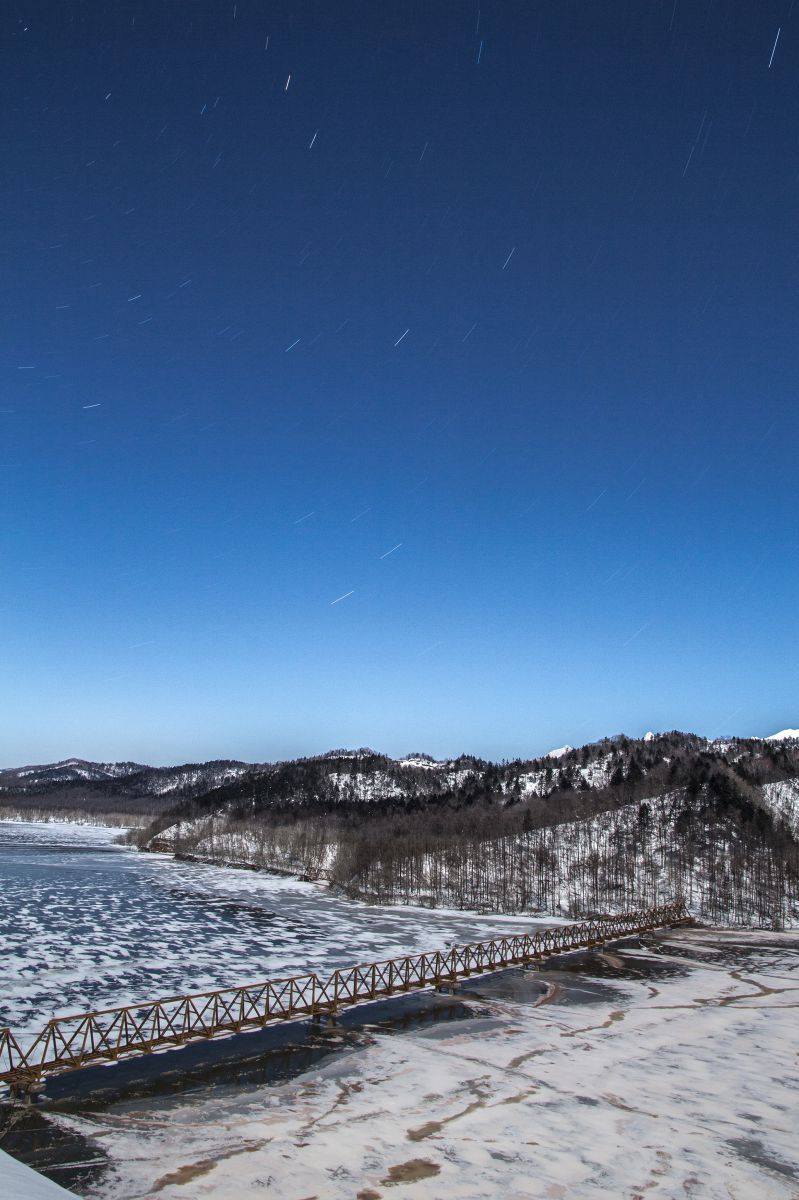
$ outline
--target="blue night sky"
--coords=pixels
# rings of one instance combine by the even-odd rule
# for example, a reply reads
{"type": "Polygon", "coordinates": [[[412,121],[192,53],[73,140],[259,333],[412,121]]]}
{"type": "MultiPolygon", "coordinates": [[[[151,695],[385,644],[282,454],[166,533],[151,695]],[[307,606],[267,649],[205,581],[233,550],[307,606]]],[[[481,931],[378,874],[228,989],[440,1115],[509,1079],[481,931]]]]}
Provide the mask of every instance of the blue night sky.
{"type": "Polygon", "coordinates": [[[19,1],[0,18],[4,88],[0,440],[2,765],[75,756],[165,763],[221,757],[267,760],[367,744],[388,752],[524,757],[620,731],[680,728],[707,734],[766,734],[797,723],[797,311],[799,164],[799,16],[790,0],[700,0],[355,2],[19,1]]]}

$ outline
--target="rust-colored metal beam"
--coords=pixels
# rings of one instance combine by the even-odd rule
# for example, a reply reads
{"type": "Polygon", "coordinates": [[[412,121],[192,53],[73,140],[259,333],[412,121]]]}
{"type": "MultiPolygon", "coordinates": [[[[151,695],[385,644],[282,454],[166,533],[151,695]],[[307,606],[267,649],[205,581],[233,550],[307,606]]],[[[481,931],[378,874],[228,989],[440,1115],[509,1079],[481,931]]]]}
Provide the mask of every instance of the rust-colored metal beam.
{"type": "Polygon", "coordinates": [[[227,1036],[285,1020],[336,1014],[338,1009],[412,990],[454,985],[456,979],[501,970],[511,964],[522,964],[692,920],[682,901],[668,905],[515,935],[335,970],[327,979],[311,974],[53,1018],[24,1052],[10,1028],[0,1029],[0,1084],[8,1085],[14,1097],[40,1092],[43,1078],[99,1063],[109,1064],[125,1057],[149,1054],[199,1040],[227,1036]]]}

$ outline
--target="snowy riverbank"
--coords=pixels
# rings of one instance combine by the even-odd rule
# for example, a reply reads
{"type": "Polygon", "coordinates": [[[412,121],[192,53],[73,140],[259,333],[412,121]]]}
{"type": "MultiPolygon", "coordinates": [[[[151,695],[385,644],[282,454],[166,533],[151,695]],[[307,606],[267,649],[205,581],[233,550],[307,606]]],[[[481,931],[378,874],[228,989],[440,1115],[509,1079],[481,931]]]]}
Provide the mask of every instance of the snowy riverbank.
{"type": "Polygon", "coordinates": [[[483,1016],[392,1036],[377,1032],[368,1046],[339,1056],[283,1085],[183,1096],[154,1113],[135,1106],[113,1112],[53,1119],[109,1155],[110,1169],[87,1194],[87,1200],[128,1200],[157,1193],[159,1200],[235,1200],[263,1194],[294,1200],[316,1195],[331,1200],[376,1200],[400,1182],[413,1200],[484,1200],[486,1196],[563,1198],[623,1196],[788,1199],[799,1192],[799,1161],[795,1140],[796,1086],[793,1065],[799,983],[799,940],[789,935],[688,930],[660,935],[651,949],[611,951],[583,962],[561,960],[543,974],[554,987],[550,1002],[534,1007],[516,972],[469,985],[483,1016]]]}
{"type": "Polygon", "coordinates": [[[75,1194],[65,1190],[59,1185],[44,1177],[0,1150],[0,1194],[7,1200],[68,1200],[75,1194]]]}

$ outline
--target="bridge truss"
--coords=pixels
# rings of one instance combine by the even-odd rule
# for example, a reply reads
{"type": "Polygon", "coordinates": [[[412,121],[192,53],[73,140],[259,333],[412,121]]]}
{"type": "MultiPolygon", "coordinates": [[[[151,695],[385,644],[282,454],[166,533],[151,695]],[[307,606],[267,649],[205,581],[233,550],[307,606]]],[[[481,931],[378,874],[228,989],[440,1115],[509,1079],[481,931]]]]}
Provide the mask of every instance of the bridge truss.
{"type": "Polygon", "coordinates": [[[42,1090],[44,1078],[96,1064],[110,1064],[129,1057],[150,1054],[200,1040],[230,1036],[281,1021],[334,1015],[342,1008],[418,989],[453,987],[458,979],[539,961],[554,955],[596,946],[660,928],[691,922],[683,901],[672,904],[468,944],[334,970],[326,979],[310,974],[53,1018],[24,1051],[10,1028],[0,1028],[0,1083],[9,1087],[12,1097],[29,1099],[42,1090]]]}

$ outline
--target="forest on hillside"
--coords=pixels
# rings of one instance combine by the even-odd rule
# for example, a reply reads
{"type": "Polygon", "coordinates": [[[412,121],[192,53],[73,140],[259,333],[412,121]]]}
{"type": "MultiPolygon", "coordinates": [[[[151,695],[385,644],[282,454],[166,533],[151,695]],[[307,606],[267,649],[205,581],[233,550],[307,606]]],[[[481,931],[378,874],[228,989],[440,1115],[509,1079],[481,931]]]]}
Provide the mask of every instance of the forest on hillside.
{"type": "Polygon", "coordinates": [[[675,730],[637,740],[621,735],[535,759],[492,763],[467,754],[441,762],[419,752],[397,760],[368,748],[333,750],[323,755],[276,763],[250,764],[229,760],[155,768],[136,763],[95,763],[79,760],[0,771],[0,818],[93,820],[129,826],[133,845],[326,880],[349,895],[384,903],[423,903],[498,911],[561,912],[572,916],[669,900],[682,893],[703,919],[773,926],[799,923],[799,740],[726,739],[711,741],[675,730]]]}
{"type": "MultiPolygon", "coordinates": [[[[629,742],[578,750],[561,763],[481,765],[448,791],[435,794],[409,790],[364,803],[340,786],[329,799],[329,766],[316,759],[287,765],[270,779],[267,793],[252,791],[253,780],[184,803],[158,819],[138,841],[187,855],[295,872],[312,879],[322,877],[349,894],[381,903],[422,903],[501,912],[528,911],[559,912],[572,916],[667,901],[681,894],[702,919],[779,928],[796,923],[799,913],[799,846],[793,821],[766,804],[764,784],[794,786],[798,770],[793,747],[738,747],[734,757],[726,750],[710,750],[679,734],[658,747],[629,742]],[[524,790],[538,770],[550,788],[541,795],[524,790]],[[603,763],[605,786],[586,786],[593,764],[603,763]]],[[[366,765],[354,762],[347,769],[362,776],[366,765]]],[[[373,776],[388,764],[369,763],[373,776]]]]}

